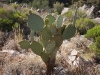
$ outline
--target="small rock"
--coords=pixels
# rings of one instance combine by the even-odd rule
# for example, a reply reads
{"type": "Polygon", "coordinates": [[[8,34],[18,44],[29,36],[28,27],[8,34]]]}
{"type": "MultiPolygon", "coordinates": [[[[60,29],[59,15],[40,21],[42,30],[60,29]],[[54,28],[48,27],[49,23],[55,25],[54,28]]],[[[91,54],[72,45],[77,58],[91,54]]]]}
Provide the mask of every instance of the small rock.
{"type": "Polygon", "coordinates": [[[74,61],[76,57],[77,56],[70,56],[72,55],[68,56],[68,57],[70,61],[74,61]]]}
{"type": "Polygon", "coordinates": [[[74,50],[71,52],[71,56],[72,54],[73,56],[78,54],[78,51],[74,50]]]}
{"type": "Polygon", "coordinates": [[[12,54],[16,52],[13,50],[2,50],[2,52],[6,52],[12,54]]]}

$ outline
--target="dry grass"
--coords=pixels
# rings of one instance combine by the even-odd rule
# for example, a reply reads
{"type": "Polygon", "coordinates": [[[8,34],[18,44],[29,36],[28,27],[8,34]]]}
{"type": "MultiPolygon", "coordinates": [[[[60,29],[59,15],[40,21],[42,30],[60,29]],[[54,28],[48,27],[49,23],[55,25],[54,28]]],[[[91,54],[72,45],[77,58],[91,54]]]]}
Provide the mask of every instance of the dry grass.
{"type": "MultiPolygon", "coordinates": [[[[12,45],[14,50],[16,51],[16,52],[12,54],[10,54],[6,52],[5,53],[7,54],[2,54],[4,53],[0,52],[1,55],[0,56],[0,73],[1,73],[0,75],[45,75],[46,71],[46,67],[44,63],[41,58],[42,57],[40,57],[36,55],[30,50],[30,52],[21,52],[23,53],[18,52],[17,48],[15,49],[14,49],[16,45],[13,44],[16,43],[17,43],[17,47],[18,46],[18,42],[19,41],[15,41],[20,39],[20,40],[23,38],[17,38],[18,37],[16,32],[16,38],[15,38],[16,40],[14,41],[15,40],[11,40],[14,42],[12,44],[10,39],[8,42],[8,49],[10,50],[13,48],[11,47],[12,45]]],[[[57,53],[56,60],[56,64],[54,68],[54,74],[52,75],[96,75],[95,72],[95,67],[94,69],[95,65],[90,61],[85,61],[88,59],[90,59],[93,54],[94,53],[90,53],[82,54],[83,58],[80,57],[80,62],[78,67],[75,66],[72,66],[68,63],[69,59],[68,61],[68,56],[72,50],[76,48],[76,46],[75,42],[70,41],[66,41],[60,48],[60,49],[57,53]],[[74,70],[73,68],[74,67],[74,70]]]]}
{"type": "Polygon", "coordinates": [[[2,61],[0,61],[1,64],[0,65],[1,66],[1,70],[0,71],[2,71],[4,72],[0,75],[21,75],[19,74],[24,75],[44,75],[42,74],[41,74],[43,70],[46,70],[45,66],[43,62],[40,57],[35,55],[34,53],[20,54],[19,52],[16,54],[11,55],[11,54],[4,52],[0,52],[0,54],[3,53],[5,53],[5,57],[4,55],[4,54],[0,57],[3,58],[2,61]],[[3,55],[4,57],[2,57],[3,55]]]}
{"type": "Polygon", "coordinates": [[[81,57],[85,59],[86,61],[91,60],[92,60],[92,58],[95,54],[95,52],[88,52],[80,55],[82,56],[81,57]]]}

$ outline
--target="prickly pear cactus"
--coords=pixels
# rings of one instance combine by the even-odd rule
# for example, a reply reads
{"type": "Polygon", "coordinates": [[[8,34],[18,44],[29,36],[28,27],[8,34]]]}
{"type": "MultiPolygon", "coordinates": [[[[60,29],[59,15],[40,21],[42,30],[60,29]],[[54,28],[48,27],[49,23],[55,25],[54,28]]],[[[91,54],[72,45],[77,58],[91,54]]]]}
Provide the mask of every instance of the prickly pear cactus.
{"type": "Polygon", "coordinates": [[[33,41],[30,47],[35,54],[40,55],[41,55],[41,54],[43,50],[43,46],[39,43],[35,41],[33,41]]]}
{"type": "Polygon", "coordinates": [[[22,49],[26,49],[30,48],[30,43],[26,40],[22,40],[24,41],[19,42],[19,44],[22,49]]]}
{"type": "Polygon", "coordinates": [[[41,35],[43,40],[49,41],[47,40],[51,39],[52,35],[50,31],[46,26],[45,28],[43,28],[41,35]]]}
{"type": "Polygon", "coordinates": [[[48,23],[49,21],[48,25],[51,25],[55,22],[56,18],[55,17],[51,15],[47,15],[45,18],[49,20],[48,23]]]}
{"type": "Polygon", "coordinates": [[[77,14],[78,8],[76,8],[75,13],[73,20],[73,25],[75,26],[76,21],[77,17],[77,14]]]}
{"type": "Polygon", "coordinates": [[[28,17],[28,26],[34,31],[38,31],[42,30],[44,26],[44,22],[42,18],[38,15],[34,14],[30,14],[28,17]]]}
{"type": "Polygon", "coordinates": [[[34,31],[31,31],[30,36],[30,40],[33,41],[34,41],[34,31]]]}
{"type": "Polygon", "coordinates": [[[75,35],[76,31],[75,25],[74,27],[71,23],[70,25],[67,26],[69,27],[66,27],[63,33],[63,37],[62,35],[63,39],[69,39],[75,35]]]}
{"type": "Polygon", "coordinates": [[[52,38],[55,40],[56,46],[58,49],[60,47],[63,41],[64,40],[60,37],[62,36],[56,35],[52,38]]]}
{"type": "Polygon", "coordinates": [[[49,19],[47,17],[45,20],[45,25],[48,25],[49,23],[49,19]]]}
{"type": "MultiPolygon", "coordinates": [[[[63,21],[63,17],[61,16],[60,15],[57,19],[57,21],[55,17],[51,15],[47,15],[45,18],[45,20],[44,20],[39,16],[35,14],[32,14],[28,16],[28,26],[32,29],[32,33],[33,31],[37,31],[39,33],[40,41],[37,42],[33,39],[32,38],[30,43],[27,41],[21,41],[19,44],[21,45],[19,46],[25,49],[31,48],[34,53],[40,56],[45,63],[46,64],[47,68],[47,70],[49,69],[51,70],[52,68],[53,70],[53,66],[51,69],[50,68],[47,67],[49,67],[50,67],[52,66],[49,66],[53,60],[55,61],[56,55],[57,52],[63,41],[63,40],[68,39],[69,39],[74,36],[76,32],[75,23],[74,21],[73,24],[67,25],[69,26],[64,25],[62,26],[63,21]],[[44,23],[45,21],[45,25],[44,23]]],[[[76,21],[76,20],[77,19],[73,20],[76,21]]]]}
{"type": "Polygon", "coordinates": [[[63,17],[60,15],[57,20],[57,28],[60,28],[62,25],[63,21],[63,17]]]}
{"type": "Polygon", "coordinates": [[[46,49],[46,53],[48,54],[52,53],[54,49],[56,44],[55,41],[50,41],[47,46],[46,49]]]}
{"type": "Polygon", "coordinates": [[[62,27],[58,28],[58,34],[61,35],[62,35],[64,31],[66,26],[64,24],[62,27]]]}
{"type": "Polygon", "coordinates": [[[52,35],[56,35],[57,33],[57,29],[55,25],[53,25],[49,27],[49,29],[52,35]]]}
{"type": "Polygon", "coordinates": [[[44,52],[46,51],[42,52],[41,57],[42,59],[46,64],[49,60],[49,55],[46,53],[44,52]]]}
{"type": "Polygon", "coordinates": [[[42,48],[46,48],[48,44],[48,41],[41,39],[40,40],[40,44],[44,47],[42,48]]]}

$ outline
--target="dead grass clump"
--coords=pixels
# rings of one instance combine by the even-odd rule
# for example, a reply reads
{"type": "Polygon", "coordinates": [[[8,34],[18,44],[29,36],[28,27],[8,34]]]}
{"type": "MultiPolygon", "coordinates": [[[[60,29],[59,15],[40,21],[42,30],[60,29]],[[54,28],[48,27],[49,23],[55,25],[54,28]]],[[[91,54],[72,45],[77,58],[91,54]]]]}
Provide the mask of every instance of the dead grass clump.
{"type": "Polygon", "coordinates": [[[4,52],[0,52],[0,54],[3,54],[3,55],[1,55],[0,59],[1,57],[0,62],[0,72],[4,72],[1,74],[0,75],[44,75],[46,71],[46,67],[40,57],[36,55],[33,53],[28,53],[26,54],[20,53],[16,51],[13,52],[15,53],[4,52]],[[4,56],[4,53],[6,53],[5,56],[4,56]]]}

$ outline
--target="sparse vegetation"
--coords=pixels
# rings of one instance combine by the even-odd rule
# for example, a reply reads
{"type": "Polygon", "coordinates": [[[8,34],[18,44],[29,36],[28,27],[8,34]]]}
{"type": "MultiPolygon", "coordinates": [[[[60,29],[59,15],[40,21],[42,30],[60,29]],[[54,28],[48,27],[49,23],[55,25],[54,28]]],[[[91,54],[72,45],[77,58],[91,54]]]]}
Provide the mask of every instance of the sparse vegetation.
{"type": "Polygon", "coordinates": [[[58,12],[56,13],[61,14],[62,9],[63,11],[64,5],[65,4],[57,2],[53,5],[54,9],[54,12],[58,12]]]}
{"type": "Polygon", "coordinates": [[[21,48],[26,49],[31,48],[33,52],[41,57],[45,64],[47,68],[47,73],[45,74],[50,75],[53,73],[53,69],[55,65],[56,56],[57,52],[63,41],[63,40],[68,39],[69,39],[75,35],[76,29],[74,24],[70,24],[68,27],[64,26],[62,26],[63,20],[62,16],[59,16],[56,23],[58,24],[54,25],[56,24],[53,25],[53,24],[55,21],[56,20],[54,16],[50,15],[47,15],[45,20],[45,24],[44,25],[43,19],[39,16],[35,14],[30,14],[28,17],[28,25],[32,30],[33,31],[37,31],[35,32],[39,33],[40,41],[36,41],[33,39],[32,39],[30,44],[29,42],[25,40],[20,42],[19,43],[21,47],[21,48]]]}
{"type": "Polygon", "coordinates": [[[3,7],[5,8],[0,8],[0,29],[3,31],[11,31],[13,26],[14,26],[16,22],[20,24],[21,26],[26,23],[26,14],[16,9],[18,8],[14,6],[13,5],[11,10],[9,5],[7,8],[3,7]],[[16,10],[13,10],[13,6],[14,8],[16,10]]]}
{"type": "MultiPolygon", "coordinates": [[[[95,1],[87,0],[35,0],[7,0],[7,1],[0,3],[0,75],[52,75],[81,75],[98,75],[99,73],[98,69],[100,69],[97,65],[100,65],[100,25],[96,23],[94,23],[94,19],[92,22],[92,19],[87,17],[88,13],[79,9],[78,8],[84,4],[88,4],[86,8],[87,10],[90,9],[89,6],[94,5],[96,6],[100,5],[100,1],[96,0],[95,1]],[[61,15],[62,10],[66,6],[70,9],[66,13],[61,15]]],[[[91,12],[95,15],[94,13],[95,9],[91,12]]]]}
{"type": "Polygon", "coordinates": [[[81,19],[77,19],[76,24],[77,31],[81,34],[84,35],[87,31],[88,30],[94,27],[95,25],[95,24],[91,19],[87,18],[79,18],[81,19]]]}
{"type": "Polygon", "coordinates": [[[99,48],[100,44],[100,41],[99,43],[100,39],[100,30],[99,32],[100,26],[98,25],[89,30],[87,32],[85,35],[85,37],[90,38],[92,38],[94,42],[91,46],[92,50],[95,50],[96,53],[100,53],[100,46],[99,48]],[[93,47],[92,48],[92,46],[93,46],[93,47]]]}

